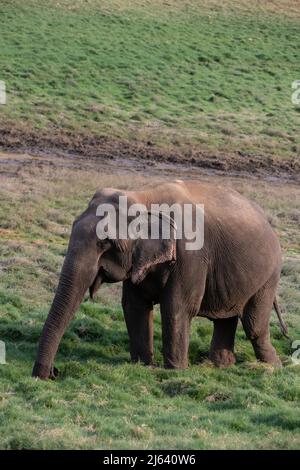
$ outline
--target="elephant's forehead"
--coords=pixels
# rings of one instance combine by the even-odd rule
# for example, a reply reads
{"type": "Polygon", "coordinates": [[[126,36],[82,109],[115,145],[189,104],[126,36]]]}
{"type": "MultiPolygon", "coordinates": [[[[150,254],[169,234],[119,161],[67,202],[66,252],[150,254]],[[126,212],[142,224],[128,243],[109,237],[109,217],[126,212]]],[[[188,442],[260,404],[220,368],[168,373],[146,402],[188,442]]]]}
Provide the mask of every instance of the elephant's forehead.
{"type": "Polygon", "coordinates": [[[101,194],[99,195],[108,196],[106,197],[114,195],[117,192],[119,192],[119,190],[115,188],[110,187],[108,188],[104,188],[99,190],[99,191],[97,192],[101,194]]]}
{"type": "Polygon", "coordinates": [[[118,197],[123,194],[122,192],[114,188],[103,188],[105,189],[100,189],[95,192],[89,204],[89,207],[96,207],[100,204],[107,203],[111,203],[118,202],[118,197]]]}
{"type": "Polygon", "coordinates": [[[121,195],[125,195],[125,192],[115,188],[104,188],[96,191],[92,199],[92,200],[96,199],[97,200],[106,200],[113,199],[121,195]]]}
{"type": "Polygon", "coordinates": [[[92,199],[96,199],[107,198],[114,195],[117,191],[117,189],[113,188],[103,188],[96,190],[96,191],[92,199]]]}

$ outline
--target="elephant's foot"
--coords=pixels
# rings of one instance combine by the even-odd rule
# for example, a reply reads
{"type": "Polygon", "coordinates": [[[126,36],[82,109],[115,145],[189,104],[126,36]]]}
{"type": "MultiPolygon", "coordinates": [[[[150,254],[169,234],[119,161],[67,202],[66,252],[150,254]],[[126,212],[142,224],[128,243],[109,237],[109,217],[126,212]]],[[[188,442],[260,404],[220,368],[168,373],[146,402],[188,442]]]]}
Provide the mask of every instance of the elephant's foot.
{"type": "Polygon", "coordinates": [[[269,364],[275,367],[282,367],[282,363],[276,352],[275,348],[270,344],[268,347],[261,347],[256,344],[253,344],[254,349],[255,353],[256,356],[259,361],[269,364]]]}
{"type": "Polygon", "coordinates": [[[280,368],[282,367],[282,363],[279,357],[277,356],[275,357],[270,360],[264,360],[260,359],[260,361],[265,363],[268,364],[272,365],[274,367],[280,368]]]}
{"type": "Polygon", "coordinates": [[[214,350],[210,352],[209,359],[213,362],[215,366],[222,368],[226,368],[230,366],[235,364],[236,360],[235,356],[233,352],[233,351],[226,349],[214,349],[214,350]]]}
{"type": "Polygon", "coordinates": [[[176,360],[169,358],[165,358],[164,363],[164,368],[169,369],[187,369],[189,366],[188,359],[176,360]]]}
{"type": "Polygon", "coordinates": [[[59,373],[57,368],[53,366],[47,366],[37,362],[35,362],[32,373],[32,376],[35,377],[39,378],[43,380],[49,379],[54,380],[57,378],[58,374],[59,373]]]}
{"type": "Polygon", "coordinates": [[[153,354],[147,354],[143,355],[139,354],[131,354],[131,361],[132,363],[136,363],[140,362],[144,365],[147,366],[151,366],[155,365],[154,363],[154,359],[153,354]]]}

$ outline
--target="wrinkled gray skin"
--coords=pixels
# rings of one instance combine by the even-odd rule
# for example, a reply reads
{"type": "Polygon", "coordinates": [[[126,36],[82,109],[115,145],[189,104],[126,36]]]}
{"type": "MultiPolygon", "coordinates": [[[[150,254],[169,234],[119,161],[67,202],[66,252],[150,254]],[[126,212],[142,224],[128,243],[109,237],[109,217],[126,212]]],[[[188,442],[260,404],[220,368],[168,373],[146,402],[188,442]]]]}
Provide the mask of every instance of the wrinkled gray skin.
{"type": "Polygon", "coordinates": [[[56,294],[41,335],[33,375],[44,379],[55,376],[54,359],[62,336],[89,288],[92,297],[102,283],[123,282],[122,303],[130,340],[130,352],[132,361],[140,360],[146,364],[151,364],[153,359],[153,305],[159,302],[161,311],[164,365],[168,368],[186,368],[188,364],[189,331],[192,318],[197,315],[212,319],[214,328],[209,357],[218,366],[225,367],[234,363],[234,341],[238,318],[240,318],[247,336],[251,340],[257,359],[271,364],[280,365],[280,361],[270,341],[269,321],[281,270],[281,250],[278,240],[260,208],[230,189],[204,182],[175,182],[162,184],[142,191],[121,191],[108,189],[96,192],[87,209],[74,223],[56,294]],[[96,235],[96,226],[100,219],[96,215],[96,207],[102,203],[112,203],[118,208],[118,195],[126,195],[129,202],[143,203],[150,209],[150,203],[203,203],[205,207],[205,234],[204,247],[197,251],[185,251],[185,240],[175,240],[173,235],[170,240],[99,240],[96,235]]]}

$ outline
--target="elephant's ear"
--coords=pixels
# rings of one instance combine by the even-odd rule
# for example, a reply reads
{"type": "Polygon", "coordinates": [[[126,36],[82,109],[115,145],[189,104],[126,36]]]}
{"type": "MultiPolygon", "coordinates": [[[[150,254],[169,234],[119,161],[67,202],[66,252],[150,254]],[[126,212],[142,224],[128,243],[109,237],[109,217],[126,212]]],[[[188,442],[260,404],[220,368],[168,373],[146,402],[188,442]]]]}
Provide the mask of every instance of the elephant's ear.
{"type": "MultiPolygon", "coordinates": [[[[176,225],[173,220],[169,217],[160,213],[150,213],[153,222],[153,216],[161,220],[166,220],[167,218],[170,225],[170,234],[168,238],[164,238],[161,232],[159,234],[159,238],[155,239],[147,238],[149,239],[135,239],[132,256],[132,267],[131,280],[134,284],[138,284],[143,281],[152,266],[169,261],[171,262],[176,260],[176,225]]],[[[151,233],[150,229],[148,233],[151,233]]]]}

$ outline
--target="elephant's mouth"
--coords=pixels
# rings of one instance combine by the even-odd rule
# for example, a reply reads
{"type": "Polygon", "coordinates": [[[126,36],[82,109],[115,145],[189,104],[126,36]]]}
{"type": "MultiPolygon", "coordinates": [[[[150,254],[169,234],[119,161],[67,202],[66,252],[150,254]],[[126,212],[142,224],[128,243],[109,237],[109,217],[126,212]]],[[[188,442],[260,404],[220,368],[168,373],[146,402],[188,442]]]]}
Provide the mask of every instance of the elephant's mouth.
{"type": "Polygon", "coordinates": [[[95,294],[103,283],[113,283],[117,281],[111,276],[111,274],[102,267],[101,267],[98,272],[93,282],[89,288],[89,290],[90,298],[93,299],[95,294]]]}
{"type": "Polygon", "coordinates": [[[89,289],[90,299],[93,299],[95,294],[98,290],[103,282],[102,276],[98,273],[95,278],[92,284],[90,285],[89,289]]]}
{"type": "Polygon", "coordinates": [[[114,283],[122,281],[124,281],[129,278],[130,278],[132,270],[132,268],[130,268],[126,274],[123,279],[117,279],[113,277],[113,275],[106,270],[102,267],[101,267],[98,272],[94,280],[90,286],[89,289],[90,298],[93,299],[95,294],[103,283],[114,283]]]}

